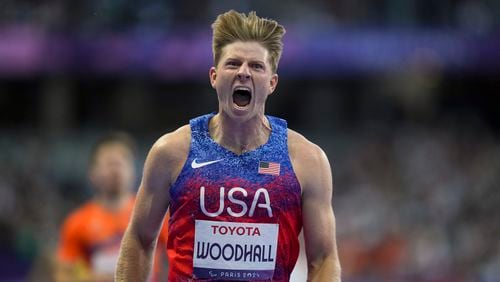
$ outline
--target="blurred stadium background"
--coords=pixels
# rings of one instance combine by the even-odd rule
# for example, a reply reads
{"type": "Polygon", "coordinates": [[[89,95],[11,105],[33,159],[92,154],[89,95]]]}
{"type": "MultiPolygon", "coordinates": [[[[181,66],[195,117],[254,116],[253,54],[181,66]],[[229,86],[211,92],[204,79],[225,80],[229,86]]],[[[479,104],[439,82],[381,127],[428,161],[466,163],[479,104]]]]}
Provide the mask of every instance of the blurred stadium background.
{"type": "Polygon", "coordinates": [[[0,281],[50,281],[50,262],[58,236],[58,227],[66,214],[93,193],[86,179],[87,156],[92,143],[97,137],[111,129],[127,130],[138,140],[141,149],[137,166],[139,172],[148,148],[161,135],[188,122],[189,118],[216,110],[216,97],[208,82],[208,70],[211,65],[211,23],[218,14],[231,8],[245,12],[256,10],[258,15],[276,19],[287,27],[284,52],[279,70],[280,82],[276,93],[270,97],[267,113],[287,118],[291,126],[325,149],[334,168],[335,193],[333,202],[337,218],[338,242],[345,281],[500,281],[500,2],[493,0],[426,0],[242,1],[130,1],[122,0],[52,1],[2,0],[0,4],[0,281]]]}

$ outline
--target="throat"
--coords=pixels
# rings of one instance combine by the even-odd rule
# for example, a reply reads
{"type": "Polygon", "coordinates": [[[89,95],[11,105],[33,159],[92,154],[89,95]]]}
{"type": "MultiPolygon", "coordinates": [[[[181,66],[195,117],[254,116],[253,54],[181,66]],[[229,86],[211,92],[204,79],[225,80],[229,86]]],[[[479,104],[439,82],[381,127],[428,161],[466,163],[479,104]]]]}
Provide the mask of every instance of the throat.
{"type": "Polygon", "coordinates": [[[239,155],[244,154],[253,150],[257,149],[257,148],[262,145],[241,145],[237,146],[233,147],[235,148],[229,149],[233,152],[239,155]]]}
{"type": "Polygon", "coordinates": [[[212,118],[209,124],[209,131],[210,135],[214,141],[223,147],[232,152],[239,155],[252,151],[267,143],[271,133],[271,129],[266,118],[265,117],[257,123],[234,124],[229,122],[224,122],[219,114],[212,118]]]}
{"type": "Polygon", "coordinates": [[[266,143],[264,141],[262,144],[248,145],[236,145],[229,143],[220,143],[221,146],[230,151],[238,155],[241,155],[252,151],[255,150],[264,144],[266,143]]]}
{"type": "Polygon", "coordinates": [[[108,210],[111,211],[115,212],[120,210],[125,206],[128,201],[130,197],[130,194],[128,193],[123,192],[123,193],[112,194],[108,194],[102,193],[95,196],[95,200],[103,207],[108,210]]]}

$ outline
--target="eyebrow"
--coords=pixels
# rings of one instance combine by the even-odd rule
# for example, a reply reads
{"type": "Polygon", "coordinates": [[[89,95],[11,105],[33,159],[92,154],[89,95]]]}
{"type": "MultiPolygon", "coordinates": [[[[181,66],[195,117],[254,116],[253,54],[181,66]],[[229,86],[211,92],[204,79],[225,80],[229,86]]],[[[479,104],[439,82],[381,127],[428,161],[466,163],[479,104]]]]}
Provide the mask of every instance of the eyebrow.
{"type": "MultiPolygon", "coordinates": [[[[258,63],[265,64],[265,61],[260,59],[249,59],[248,61],[252,63],[258,63]]],[[[229,57],[224,60],[225,61],[229,61],[234,60],[240,61],[244,60],[240,57],[229,57]]]]}

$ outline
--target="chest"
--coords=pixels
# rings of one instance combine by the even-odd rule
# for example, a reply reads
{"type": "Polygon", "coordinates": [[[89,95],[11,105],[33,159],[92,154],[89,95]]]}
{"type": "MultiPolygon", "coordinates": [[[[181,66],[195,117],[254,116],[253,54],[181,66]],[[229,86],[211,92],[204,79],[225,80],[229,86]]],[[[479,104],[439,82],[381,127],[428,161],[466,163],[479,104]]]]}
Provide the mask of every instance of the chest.
{"type": "Polygon", "coordinates": [[[174,210],[182,206],[193,212],[208,218],[215,218],[221,216],[225,216],[233,218],[262,219],[271,220],[279,215],[280,211],[300,204],[300,188],[290,163],[286,160],[273,158],[269,156],[263,160],[259,157],[249,156],[241,158],[229,158],[213,157],[209,158],[192,155],[171,191],[172,206],[174,210]]]}
{"type": "Polygon", "coordinates": [[[130,218],[131,210],[128,210],[117,213],[109,213],[98,210],[93,211],[88,217],[84,225],[81,229],[83,238],[89,248],[93,249],[104,245],[113,244],[122,237],[127,227],[130,218]]]}

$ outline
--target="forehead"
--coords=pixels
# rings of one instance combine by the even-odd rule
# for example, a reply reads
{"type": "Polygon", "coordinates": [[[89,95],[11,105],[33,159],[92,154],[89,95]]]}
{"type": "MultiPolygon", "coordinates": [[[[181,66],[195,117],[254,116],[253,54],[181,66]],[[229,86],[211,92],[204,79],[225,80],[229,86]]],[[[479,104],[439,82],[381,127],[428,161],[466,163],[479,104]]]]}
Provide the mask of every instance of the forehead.
{"type": "Polygon", "coordinates": [[[267,62],[268,60],[269,53],[267,49],[263,47],[260,43],[256,42],[247,42],[237,41],[227,45],[223,47],[222,52],[222,58],[221,56],[222,61],[228,59],[236,59],[257,60],[267,62]]]}
{"type": "Polygon", "coordinates": [[[126,158],[128,159],[132,158],[132,153],[130,149],[125,145],[120,143],[118,143],[112,142],[114,143],[109,143],[103,144],[99,147],[95,153],[95,154],[94,158],[102,160],[103,159],[107,159],[111,157],[121,156],[126,158]]]}

